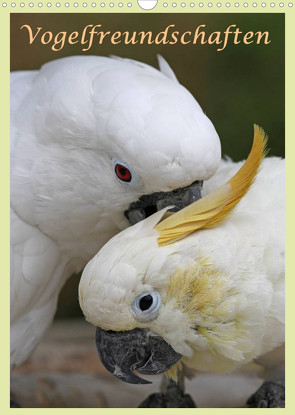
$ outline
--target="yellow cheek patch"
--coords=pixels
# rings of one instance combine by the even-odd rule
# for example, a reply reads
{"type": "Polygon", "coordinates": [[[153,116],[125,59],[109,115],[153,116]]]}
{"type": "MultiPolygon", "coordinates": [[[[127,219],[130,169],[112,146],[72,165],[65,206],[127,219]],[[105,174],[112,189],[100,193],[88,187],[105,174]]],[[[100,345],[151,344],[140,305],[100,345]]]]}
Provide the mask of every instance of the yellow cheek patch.
{"type": "MultiPolygon", "coordinates": [[[[232,282],[230,276],[213,267],[208,260],[200,257],[190,266],[183,269],[178,269],[169,277],[165,291],[162,296],[164,305],[168,303],[175,309],[187,317],[187,325],[184,332],[192,332],[199,335],[193,337],[192,341],[197,345],[206,346],[206,352],[195,350],[193,359],[196,363],[195,368],[203,367],[202,360],[206,355],[220,356],[214,360],[214,371],[225,371],[247,357],[253,348],[253,340],[249,334],[249,328],[253,330],[253,325],[241,315],[240,304],[241,297],[237,288],[232,282]]],[[[166,375],[173,379],[177,378],[177,367],[173,367],[166,375]]],[[[190,344],[194,349],[194,343],[190,344]]],[[[203,366],[207,367],[206,361],[203,366]]]]}
{"type": "MultiPolygon", "coordinates": [[[[188,315],[191,320],[195,320],[197,314],[205,318],[214,315],[214,310],[220,308],[222,301],[228,294],[228,287],[225,279],[222,274],[209,265],[207,261],[200,258],[191,266],[184,269],[178,269],[170,276],[165,293],[163,297],[163,302],[173,301],[177,309],[188,315]]],[[[218,313],[224,313],[221,308],[218,313]]]]}

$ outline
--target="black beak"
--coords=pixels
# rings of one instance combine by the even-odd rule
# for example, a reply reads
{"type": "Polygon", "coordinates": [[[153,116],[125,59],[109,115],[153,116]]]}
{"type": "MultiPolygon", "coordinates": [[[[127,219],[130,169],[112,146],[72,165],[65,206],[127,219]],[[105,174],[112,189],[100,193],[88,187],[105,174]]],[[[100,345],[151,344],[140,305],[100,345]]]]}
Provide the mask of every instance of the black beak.
{"type": "Polygon", "coordinates": [[[107,331],[97,328],[96,331],[96,345],[99,356],[106,369],[123,381],[134,384],[146,384],[151,383],[134,373],[135,369],[144,374],[149,375],[153,375],[165,372],[173,366],[182,356],[178,353],[164,340],[160,337],[155,335],[147,329],[141,329],[137,328],[132,330],[123,332],[107,331]]]}
{"type": "Polygon", "coordinates": [[[189,186],[173,190],[170,192],[158,192],[147,195],[141,196],[138,201],[132,203],[124,213],[131,225],[133,225],[138,222],[155,213],[165,207],[173,205],[175,207],[170,211],[177,211],[201,198],[201,192],[203,181],[196,181],[189,186]]]}

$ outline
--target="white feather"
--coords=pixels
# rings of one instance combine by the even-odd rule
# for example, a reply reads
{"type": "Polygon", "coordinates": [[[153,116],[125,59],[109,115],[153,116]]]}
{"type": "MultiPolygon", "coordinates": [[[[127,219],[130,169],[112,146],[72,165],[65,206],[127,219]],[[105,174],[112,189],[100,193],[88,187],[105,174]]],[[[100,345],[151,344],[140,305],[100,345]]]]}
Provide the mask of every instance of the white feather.
{"type": "Polygon", "coordinates": [[[178,82],[177,79],[177,78],[172,69],[167,62],[161,55],[157,55],[159,67],[161,72],[163,73],[169,78],[174,81],[178,82]]]}
{"type": "MultiPolygon", "coordinates": [[[[285,165],[284,160],[277,158],[268,158],[263,161],[261,170],[252,186],[228,219],[216,227],[196,232],[173,244],[167,246],[159,247],[157,243],[158,234],[151,226],[151,222],[144,221],[114,237],[93,259],[84,270],[79,287],[80,303],[87,320],[93,324],[109,330],[126,330],[138,327],[148,327],[155,333],[161,336],[178,352],[184,356],[183,361],[186,366],[203,371],[230,371],[255,359],[266,362],[263,357],[284,344],[284,179],[285,165]],[[169,278],[177,271],[182,273],[203,261],[207,264],[199,266],[203,273],[213,271],[212,284],[217,277],[222,283],[222,289],[225,293],[222,301],[214,306],[205,316],[197,312],[193,318],[180,309],[173,297],[163,304],[156,319],[147,324],[136,321],[129,307],[137,296],[150,290],[158,290],[164,298],[169,278]],[[103,297],[100,292],[106,283],[108,288],[103,297]],[[194,328],[202,327],[207,330],[205,335],[194,328]]],[[[224,161],[214,177],[204,184],[204,193],[210,192],[233,176],[243,163],[224,161]]],[[[276,358],[284,360],[281,352],[276,358]]],[[[194,279],[199,278],[197,271],[194,279]]]]}
{"type": "Polygon", "coordinates": [[[56,60],[44,65],[39,71],[17,72],[11,74],[11,195],[12,218],[11,247],[13,265],[11,277],[12,283],[12,365],[21,363],[34,347],[53,317],[60,288],[73,271],[81,270],[98,249],[120,230],[129,226],[123,212],[142,195],[185,186],[198,179],[207,179],[216,172],[220,159],[220,142],[214,127],[190,93],[183,87],[159,71],[145,64],[129,60],[90,56],[79,56],[56,60]],[[139,178],[140,186],[134,187],[119,182],[114,174],[113,159],[118,159],[128,163],[139,178]]]}

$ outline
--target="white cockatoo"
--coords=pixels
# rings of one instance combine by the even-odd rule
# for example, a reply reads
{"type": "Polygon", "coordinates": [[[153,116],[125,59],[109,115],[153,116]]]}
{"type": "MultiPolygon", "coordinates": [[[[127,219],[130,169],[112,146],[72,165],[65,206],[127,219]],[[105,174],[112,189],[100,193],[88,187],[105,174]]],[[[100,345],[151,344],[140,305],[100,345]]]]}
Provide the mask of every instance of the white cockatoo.
{"type": "Polygon", "coordinates": [[[46,64],[39,70],[11,73],[11,366],[18,365],[27,358],[51,322],[55,312],[59,292],[70,274],[81,270],[103,244],[120,231],[168,205],[174,205],[179,209],[199,198],[202,182],[214,174],[220,162],[221,151],[219,138],[212,124],[191,94],[180,84],[164,59],[159,57],[160,71],[145,64],[127,59],[87,56],[62,58],[46,64]]]}
{"type": "MultiPolygon", "coordinates": [[[[172,215],[166,215],[166,208],[116,235],[96,254],[83,271],[79,287],[79,301],[86,319],[96,327],[96,344],[99,355],[106,368],[122,380],[132,383],[148,383],[134,372],[135,368],[142,374],[155,374],[167,371],[170,377],[175,378],[175,372],[183,367],[202,372],[228,372],[254,361],[259,362],[267,369],[267,380],[281,373],[279,368],[283,361],[284,335],[284,160],[274,157],[263,159],[266,139],[263,130],[255,125],[253,147],[245,163],[224,162],[216,175],[205,184],[203,198],[172,215]],[[261,169],[254,180],[261,163],[261,169]]],[[[279,406],[284,404],[270,392],[275,384],[266,383],[255,399],[258,406],[279,406]]]]}

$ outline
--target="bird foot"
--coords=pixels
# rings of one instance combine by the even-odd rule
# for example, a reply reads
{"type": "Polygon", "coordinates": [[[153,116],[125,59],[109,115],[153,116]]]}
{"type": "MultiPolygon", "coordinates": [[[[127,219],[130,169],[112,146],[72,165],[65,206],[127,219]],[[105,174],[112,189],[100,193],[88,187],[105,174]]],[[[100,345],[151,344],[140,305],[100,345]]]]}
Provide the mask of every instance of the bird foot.
{"type": "Polygon", "coordinates": [[[268,381],[263,383],[261,387],[248,399],[247,403],[248,407],[257,408],[285,408],[285,385],[284,381],[278,381],[276,382],[272,381],[268,381]]]}
{"type": "Polygon", "coordinates": [[[179,385],[174,382],[171,382],[165,393],[156,393],[152,394],[145,399],[138,407],[141,408],[195,408],[197,407],[192,399],[189,394],[184,394],[179,385]]]}

